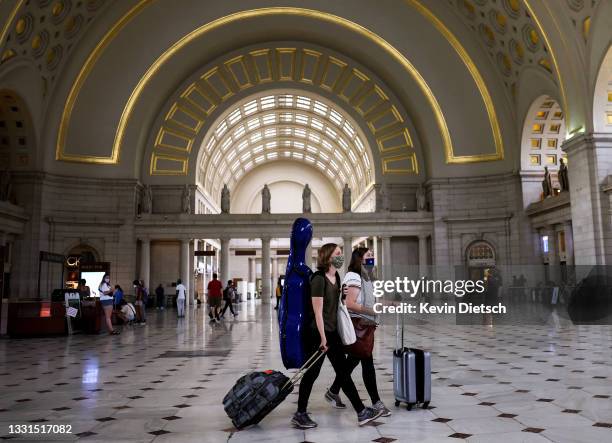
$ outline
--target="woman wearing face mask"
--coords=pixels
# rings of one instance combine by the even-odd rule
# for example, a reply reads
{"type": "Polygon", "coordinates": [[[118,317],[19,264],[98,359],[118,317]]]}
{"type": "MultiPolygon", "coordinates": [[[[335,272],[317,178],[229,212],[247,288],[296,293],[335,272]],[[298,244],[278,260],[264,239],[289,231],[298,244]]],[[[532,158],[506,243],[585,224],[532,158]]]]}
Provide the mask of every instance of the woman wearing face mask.
{"type": "Polygon", "coordinates": [[[104,313],[106,325],[110,335],[115,335],[120,334],[118,330],[113,329],[112,321],[113,301],[113,289],[110,283],[110,274],[105,274],[99,286],[100,302],[102,306],[104,313]]]}
{"type": "MultiPolygon", "coordinates": [[[[345,302],[355,325],[356,321],[362,323],[364,327],[372,328],[372,334],[377,322],[376,314],[373,309],[375,301],[373,289],[373,283],[374,253],[367,248],[359,247],[354,250],[343,283],[346,287],[346,297],[345,302]]],[[[371,353],[368,357],[355,357],[349,352],[347,359],[348,367],[350,374],[360,362],[361,363],[363,380],[375,410],[380,411],[382,416],[386,417],[392,415],[380,399],[377,387],[375,367],[371,353]]],[[[346,408],[339,396],[341,381],[337,376],[333,384],[325,394],[325,398],[336,408],[346,408]]]]}
{"type": "MultiPolygon", "coordinates": [[[[362,426],[380,416],[381,413],[369,407],[365,407],[350,376],[342,343],[337,331],[337,312],[340,295],[340,279],[337,271],[342,267],[344,259],[341,248],[335,244],[331,243],[322,246],[318,252],[317,266],[318,270],[311,279],[312,322],[307,339],[307,348],[311,354],[318,349],[325,351],[333,367],[340,386],[349,399],[357,414],[358,425],[362,426]]],[[[314,384],[319,374],[324,359],[320,358],[305,374],[301,381],[299,388],[298,408],[291,422],[297,427],[303,429],[312,428],[318,426],[307,414],[308,400],[314,384]]]]}

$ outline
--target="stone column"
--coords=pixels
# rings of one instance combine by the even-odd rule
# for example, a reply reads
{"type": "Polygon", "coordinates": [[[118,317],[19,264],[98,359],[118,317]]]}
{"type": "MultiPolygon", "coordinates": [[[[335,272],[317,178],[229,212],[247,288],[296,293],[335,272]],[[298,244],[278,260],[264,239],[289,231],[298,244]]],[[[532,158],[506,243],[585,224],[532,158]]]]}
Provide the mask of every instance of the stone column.
{"type": "Polygon", "coordinates": [[[277,278],[277,271],[278,267],[277,258],[275,257],[271,257],[271,286],[273,293],[275,290],[277,278]]]}
{"type": "Polygon", "coordinates": [[[144,286],[149,289],[149,293],[151,293],[150,280],[150,239],[141,239],[141,249],[140,272],[140,279],[144,281],[144,286]]]}
{"type": "Polygon", "coordinates": [[[186,299],[189,299],[191,297],[190,292],[190,274],[189,270],[190,260],[190,240],[186,239],[181,239],[180,262],[180,277],[184,286],[186,287],[186,299]]]}
{"type": "Polygon", "coordinates": [[[346,274],[351,258],[352,254],[352,236],[343,236],[343,251],[345,260],[344,265],[342,271],[343,274],[346,274]]]}
{"type": "Polygon", "coordinates": [[[248,259],[249,263],[249,274],[248,281],[251,282],[255,283],[256,281],[257,274],[256,265],[256,258],[250,258],[248,259]]]}
{"type": "Polygon", "coordinates": [[[427,241],[428,236],[424,234],[418,235],[419,255],[419,277],[427,276],[428,272],[427,241]]]}
{"type": "Polygon", "coordinates": [[[271,288],[270,261],[270,238],[265,237],[261,238],[262,250],[262,292],[261,297],[262,303],[270,304],[271,288]]]}
{"type": "Polygon", "coordinates": [[[194,241],[189,243],[189,283],[188,287],[191,289],[191,293],[189,297],[186,297],[186,303],[185,305],[187,309],[193,303],[195,292],[195,246],[196,240],[192,240],[194,241]]]}
{"type": "Polygon", "coordinates": [[[391,260],[391,237],[387,236],[382,236],[382,279],[392,279],[391,260]]]}
{"type": "Polygon", "coordinates": [[[549,275],[550,279],[557,284],[560,284],[560,262],[558,240],[558,235],[557,231],[554,226],[548,226],[546,229],[546,234],[548,237],[548,244],[549,252],[548,250],[549,275]]]}
{"type": "Polygon", "coordinates": [[[564,142],[562,148],[568,155],[568,169],[573,229],[573,241],[576,265],[607,265],[612,264],[612,223],[607,212],[606,196],[602,185],[612,170],[612,134],[588,134],[578,135],[564,142]]]}
{"type": "Polygon", "coordinates": [[[220,257],[220,265],[219,263],[220,271],[220,279],[224,288],[230,278],[229,265],[230,255],[229,242],[229,238],[221,238],[220,240],[221,246],[220,257]]]}
{"type": "Polygon", "coordinates": [[[565,249],[566,253],[566,266],[574,266],[574,249],[573,242],[572,221],[566,221],[563,226],[564,226],[565,249]]]}

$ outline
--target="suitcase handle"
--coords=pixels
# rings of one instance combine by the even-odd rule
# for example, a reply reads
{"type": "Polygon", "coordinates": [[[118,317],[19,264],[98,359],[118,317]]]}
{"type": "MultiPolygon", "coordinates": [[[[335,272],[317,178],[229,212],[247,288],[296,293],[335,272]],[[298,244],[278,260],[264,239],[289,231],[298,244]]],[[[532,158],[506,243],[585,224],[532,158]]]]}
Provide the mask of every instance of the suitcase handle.
{"type": "Polygon", "coordinates": [[[319,359],[325,355],[325,351],[317,350],[304,364],[294,375],[294,376],[285,383],[281,389],[285,389],[289,386],[295,385],[304,375],[319,359]]]}

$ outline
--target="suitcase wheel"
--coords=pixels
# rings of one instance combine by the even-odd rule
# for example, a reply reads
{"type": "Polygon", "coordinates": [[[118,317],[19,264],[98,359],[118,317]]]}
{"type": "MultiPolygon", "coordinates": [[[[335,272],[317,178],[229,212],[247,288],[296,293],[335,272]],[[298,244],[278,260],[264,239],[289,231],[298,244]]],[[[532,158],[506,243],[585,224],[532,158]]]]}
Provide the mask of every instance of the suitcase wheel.
{"type": "Polygon", "coordinates": [[[400,401],[396,400],[395,403],[395,407],[399,407],[400,405],[400,401]]]}
{"type": "Polygon", "coordinates": [[[422,405],[422,409],[428,409],[429,405],[430,402],[428,400],[426,403],[425,401],[422,405]]]}

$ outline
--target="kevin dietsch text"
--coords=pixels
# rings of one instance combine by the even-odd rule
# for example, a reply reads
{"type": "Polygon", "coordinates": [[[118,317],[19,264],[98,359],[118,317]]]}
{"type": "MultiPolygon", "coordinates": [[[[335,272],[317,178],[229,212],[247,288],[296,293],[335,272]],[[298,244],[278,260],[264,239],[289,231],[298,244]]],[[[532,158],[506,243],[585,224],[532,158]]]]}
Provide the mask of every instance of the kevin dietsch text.
{"type": "Polygon", "coordinates": [[[374,311],[378,314],[507,314],[507,307],[501,303],[494,305],[475,304],[466,302],[459,302],[455,304],[444,303],[443,305],[433,305],[427,302],[413,303],[402,302],[396,305],[385,305],[382,303],[375,303],[373,307],[374,311]]]}

